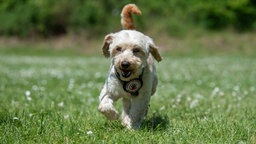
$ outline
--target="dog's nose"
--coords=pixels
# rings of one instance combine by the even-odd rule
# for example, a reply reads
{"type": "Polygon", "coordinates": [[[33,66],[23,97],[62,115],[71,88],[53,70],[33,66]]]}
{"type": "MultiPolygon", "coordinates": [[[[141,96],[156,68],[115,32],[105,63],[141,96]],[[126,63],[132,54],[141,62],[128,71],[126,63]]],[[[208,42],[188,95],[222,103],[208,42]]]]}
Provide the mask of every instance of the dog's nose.
{"type": "Polygon", "coordinates": [[[121,64],[122,68],[128,68],[130,66],[130,62],[126,61],[122,61],[121,64]]]}

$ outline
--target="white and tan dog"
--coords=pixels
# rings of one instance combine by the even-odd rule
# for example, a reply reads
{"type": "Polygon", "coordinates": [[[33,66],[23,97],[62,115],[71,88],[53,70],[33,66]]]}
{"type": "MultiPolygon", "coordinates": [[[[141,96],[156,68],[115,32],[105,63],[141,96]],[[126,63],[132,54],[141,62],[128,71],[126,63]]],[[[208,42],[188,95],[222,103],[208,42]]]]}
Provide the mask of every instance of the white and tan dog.
{"type": "Polygon", "coordinates": [[[112,120],[116,120],[119,118],[119,114],[115,107],[114,107],[113,103],[121,97],[123,102],[122,123],[123,125],[130,129],[139,129],[139,128],[144,117],[147,113],[151,95],[155,93],[158,81],[154,64],[154,59],[158,61],[158,62],[162,60],[157,48],[151,38],[135,30],[132,18],[132,14],[141,14],[141,13],[137,6],[133,4],[127,4],[123,9],[121,14],[122,18],[121,21],[124,30],[114,33],[109,34],[105,37],[104,42],[102,49],[105,56],[111,58],[111,64],[109,72],[106,81],[99,97],[100,104],[99,105],[98,110],[105,115],[108,119],[112,120]]]}

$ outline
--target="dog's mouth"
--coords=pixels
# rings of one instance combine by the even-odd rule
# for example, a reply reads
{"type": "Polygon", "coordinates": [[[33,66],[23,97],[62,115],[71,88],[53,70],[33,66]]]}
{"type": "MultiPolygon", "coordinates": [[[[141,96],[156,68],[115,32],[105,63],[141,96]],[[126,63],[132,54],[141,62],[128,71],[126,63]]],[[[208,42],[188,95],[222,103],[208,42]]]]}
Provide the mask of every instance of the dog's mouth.
{"type": "Polygon", "coordinates": [[[122,68],[121,73],[122,77],[127,78],[131,76],[132,72],[131,70],[123,70],[122,68]]]}

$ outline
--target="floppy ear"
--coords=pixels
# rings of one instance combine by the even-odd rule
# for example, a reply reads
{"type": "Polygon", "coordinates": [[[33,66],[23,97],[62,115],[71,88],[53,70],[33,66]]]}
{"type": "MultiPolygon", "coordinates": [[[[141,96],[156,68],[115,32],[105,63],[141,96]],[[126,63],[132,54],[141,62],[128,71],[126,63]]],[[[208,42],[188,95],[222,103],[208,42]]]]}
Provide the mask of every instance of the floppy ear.
{"type": "Polygon", "coordinates": [[[159,62],[163,59],[162,58],[158,50],[158,48],[154,43],[152,39],[148,37],[149,39],[149,51],[155,59],[156,60],[159,62]]]}
{"type": "Polygon", "coordinates": [[[159,62],[163,59],[162,58],[159,52],[157,47],[154,45],[149,45],[150,50],[149,48],[149,50],[150,52],[157,61],[159,62]]]}
{"type": "Polygon", "coordinates": [[[105,36],[102,48],[103,54],[105,57],[109,57],[110,56],[109,47],[109,46],[112,42],[113,38],[112,34],[109,34],[105,36]]]}

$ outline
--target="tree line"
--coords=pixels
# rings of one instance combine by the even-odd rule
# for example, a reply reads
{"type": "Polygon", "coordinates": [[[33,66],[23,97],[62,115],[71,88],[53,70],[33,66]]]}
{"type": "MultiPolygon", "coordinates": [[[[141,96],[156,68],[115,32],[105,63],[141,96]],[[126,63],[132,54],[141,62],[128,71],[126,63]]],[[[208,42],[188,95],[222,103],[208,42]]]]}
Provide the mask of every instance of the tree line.
{"type": "Polygon", "coordinates": [[[185,1],[181,0],[109,0],[39,0],[0,0],[0,35],[12,36],[13,35],[26,37],[35,35],[45,37],[55,35],[60,35],[72,32],[73,33],[87,33],[97,35],[108,33],[108,32],[118,30],[120,27],[120,13],[124,5],[128,3],[135,3],[142,11],[143,15],[139,17],[135,17],[136,21],[136,25],[142,29],[150,29],[152,25],[156,27],[160,27],[165,31],[170,33],[185,29],[188,27],[200,27],[211,30],[222,30],[228,28],[232,28],[238,31],[249,31],[256,30],[256,0],[189,0],[185,1]]]}

